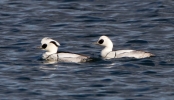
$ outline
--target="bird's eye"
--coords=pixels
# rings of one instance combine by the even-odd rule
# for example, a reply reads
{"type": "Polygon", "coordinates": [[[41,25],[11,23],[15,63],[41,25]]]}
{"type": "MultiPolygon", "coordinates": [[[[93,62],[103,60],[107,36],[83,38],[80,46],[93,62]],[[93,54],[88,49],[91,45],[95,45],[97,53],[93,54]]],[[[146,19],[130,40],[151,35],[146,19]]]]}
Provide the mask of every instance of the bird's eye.
{"type": "Polygon", "coordinates": [[[97,42],[100,44],[101,44],[105,41],[102,39],[97,42]]]}
{"type": "Polygon", "coordinates": [[[47,46],[47,44],[43,44],[42,47],[44,50],[47,46]]]}

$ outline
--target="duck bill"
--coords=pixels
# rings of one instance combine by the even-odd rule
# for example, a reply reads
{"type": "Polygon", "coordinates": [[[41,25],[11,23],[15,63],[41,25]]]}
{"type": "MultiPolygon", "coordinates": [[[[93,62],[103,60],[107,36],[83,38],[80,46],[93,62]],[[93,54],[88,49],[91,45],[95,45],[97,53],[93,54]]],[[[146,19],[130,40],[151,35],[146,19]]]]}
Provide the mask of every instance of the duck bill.
{"type": "Polygon", "coordinates": [[[92,44],[99,45],[98,42],[95,42],[92,44]]]}
{"type": "Polygon", "coordinates": [[[38,46],[35,48],[42,49],[43,49],[42,46],[38,46]]]}

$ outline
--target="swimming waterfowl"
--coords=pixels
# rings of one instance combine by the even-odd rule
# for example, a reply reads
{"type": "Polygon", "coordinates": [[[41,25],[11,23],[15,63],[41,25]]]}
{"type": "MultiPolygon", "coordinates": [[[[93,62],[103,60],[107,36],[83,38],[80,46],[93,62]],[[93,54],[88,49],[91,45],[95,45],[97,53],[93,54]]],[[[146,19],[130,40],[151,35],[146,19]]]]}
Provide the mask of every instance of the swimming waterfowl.
{"type": "Polygon", "coordinates": [[[136,50],[121,50],[113,51],[113,44],[110,38],[106,36],[101,36],[97,42],[94,44],[97,44],[101,46],[102,46],[106,47],[101,51],[101,56],[104,58],[108,59],[115,58],[130,57],[137,58],[137,59],[150,57],[155,55],[147,52],[136,50]]]}
{"type": "Polygon", "coordinates": [[[79,54],[72,53],[62,52],[58,52],[58,47],[60,46],[59,42],[58,42],[55,40],[48,37],[46,37],[42,39],[41,42],[41,46],[40,48],[46,51],[42,56],[43,59],[47,61],[54,61],[69,62],[76,62],[74,63],[84,62],[90,57],[79,54]]]}

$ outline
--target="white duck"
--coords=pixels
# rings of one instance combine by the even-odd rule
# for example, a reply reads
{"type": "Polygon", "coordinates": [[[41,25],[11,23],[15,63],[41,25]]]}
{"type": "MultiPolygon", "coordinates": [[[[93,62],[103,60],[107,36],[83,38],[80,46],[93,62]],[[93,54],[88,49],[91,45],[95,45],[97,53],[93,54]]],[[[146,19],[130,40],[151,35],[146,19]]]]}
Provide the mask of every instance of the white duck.
{"type": "Polygon", "coordinates": [[[43,59],[49,61],[54,61],[69,62],[76,62],[74,63],[84,62],[89,58],[88,56],[84,56],[79,54],[71,53],[67,53],[61,52],[63,53],[59,52],[61,53],[58,52],[58,48],[60,45],[57,41],[52,39],[48,37],[43,38],[41,41],[41,45],[43,45],[39,48],[43,48],[41,49],[48,51],[46,52],[42,55],[42,57],[43,59]]]}
{"type": "Polygon", "coordinates": [[[113,44],[111,40],[110,41],[109,37],[105,36],[101,36],[98,41],[99,42],[94,43],[105,47],[101,52],[101,56],[106,59],[116,58],[129,57],[138,58],[136,59],[140,58],[144,58],[154,56],[153,54],[147,52],[134,50],[119,50],[115,51],[111,50],[113,49],[113,44]]]}

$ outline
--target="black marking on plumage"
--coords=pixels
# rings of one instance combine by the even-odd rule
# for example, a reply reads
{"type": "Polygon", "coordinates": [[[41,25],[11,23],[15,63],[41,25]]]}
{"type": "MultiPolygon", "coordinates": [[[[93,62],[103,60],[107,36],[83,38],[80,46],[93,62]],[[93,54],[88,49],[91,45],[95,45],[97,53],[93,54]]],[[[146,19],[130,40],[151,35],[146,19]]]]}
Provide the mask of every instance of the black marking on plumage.
{"type": "Polygon", "coordinates": [[[97,42],[100,44],[101,44],[105,41],[102,39],[101,39],[97,42]]]}
{"type": "Polygon", "coordinates": [[[57,61],[59,61],[59,57],[57,52],[56,55],[57,53],[57,61]]]}
{"type": "Polygon", "coordinates": [[[47,46],[47,44],[43,44],[42,47],[44,50],[47,46]]]}
{"type": "Polygon", "coordinates": [[[49,42],[52,43],[56,46],[58,47],[57,43],[54,41],[49,42]]]}
{"type": "MultiPolygon", "coordinates": [[[[59,57],[58,53],[53,53],[57,55],[57,61],[59,61],[59,57]]],[[[47,55],[46,60],[49,60],[49,56],[50,57],[54,54],[52,54],[48,56],[47,55]]]]}
{"type": "Polygon", "coordinates": [[[116,51],[115,54],[114,58],[116,58],[116,51]]]}
{"type": "Polygon", "coordinates": [[[52,54],[48,56],[47,55],[46,60],[49,60],[49,58],[52,54]]]}
{"type": "Polygon", "coordinates": [[[74,54],[72,52],[62,51],[57,51],[57,53],[69,53],[74,54]]]}
{"type": "Polygon", "coordinates": [[[106,58],[109,53],[112,52],[111,50],[110,52],[108,52],[104,58],[106,58]]]}

